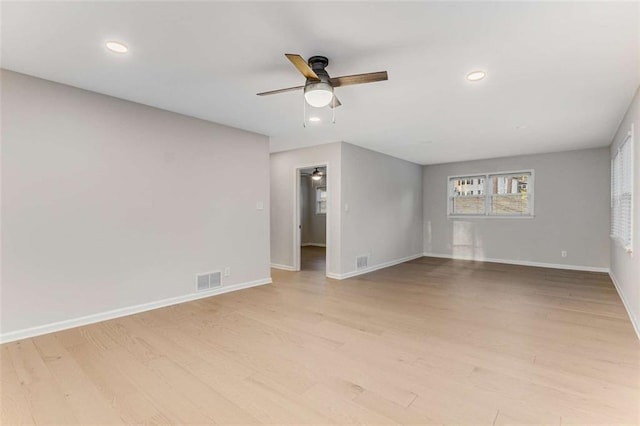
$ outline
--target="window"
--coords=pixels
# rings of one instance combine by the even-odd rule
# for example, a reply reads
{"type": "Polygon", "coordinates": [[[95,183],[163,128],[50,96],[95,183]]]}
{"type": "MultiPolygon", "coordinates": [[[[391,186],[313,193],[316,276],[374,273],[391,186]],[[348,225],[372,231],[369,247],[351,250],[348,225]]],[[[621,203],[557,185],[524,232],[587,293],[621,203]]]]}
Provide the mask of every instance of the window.
{"type": "Polygon", "coordinates": [[[316,214],[326,214],[326,210],[327,194],[326,187],[319,187],[317,188],[316,189],[316,214]]]}
{"type": "Polygon", "coordinates": [[[516,215],[530,215],[530,209],[529,184],[531,173],[518,173],[516,174],[509,174],[491,175],[490,208],[490,214],[495,215],[509,216],[516,215]]]}
{"type": "Polygon", "coordinates": [[[484,184],[485,177],[479,176],[470,179],[454,178],[450,178],[450,204],[449,213],[455,215],[485,215],[484,184]]]}
{"type": "Polygon", "coordinates": [[[611,237],[617,241],[628,251],[632,252],[632,208],[633,202],[632,198],[633,190],[633,131],[630,131],[626,139],[617,150],[612,161],[611,175],[611,237]]]}
{"type": "Polygon", "coordinates": [[[448,216],[483,216],[506,217],[533,217],[533,171],[521,171],[523,172],[490,173],[468,177],[450,177],[448,181],[448,192],[449,196],[448,207],[448,216]]]}

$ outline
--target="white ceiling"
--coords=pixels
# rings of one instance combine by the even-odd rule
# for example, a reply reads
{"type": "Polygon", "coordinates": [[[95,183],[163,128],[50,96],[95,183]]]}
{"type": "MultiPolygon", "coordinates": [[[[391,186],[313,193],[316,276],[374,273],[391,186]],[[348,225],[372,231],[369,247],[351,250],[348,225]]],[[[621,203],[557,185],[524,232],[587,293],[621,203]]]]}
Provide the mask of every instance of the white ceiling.
{"type": "Polygon", "coordinates": [[[157,107],[269,135],[272,152],[343,140],[421,164],[583,148],[608,145],[640,81],[640,2],[504,3],[297,2],[274,3],[134,2],[2,2],[2,67],[12,70],[157,107]],[[303,84],[303,79],[284,56],[284,52],[308,56],[320,54],[330,58],[328,70],[332,76],[388,70],[389,81],[335,89],[344,106],[337,109],[336,125],[326,122],[303,128],[301,91],[259,98],[254,93],[303,84]],[[123,40],[131,49],[127,55],[116,55],[103,48],[105,40],[123,40]],[[474,84],[465,80],[466,73],[476,69],[487,70],[487,78],[474,84]]]}

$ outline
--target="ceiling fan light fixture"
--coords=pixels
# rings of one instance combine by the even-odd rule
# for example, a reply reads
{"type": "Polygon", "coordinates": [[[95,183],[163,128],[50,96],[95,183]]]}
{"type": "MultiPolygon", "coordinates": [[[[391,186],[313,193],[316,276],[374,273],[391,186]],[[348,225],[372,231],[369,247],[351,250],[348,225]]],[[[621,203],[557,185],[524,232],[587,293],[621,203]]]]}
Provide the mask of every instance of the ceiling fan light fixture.
{"type": "Polygon", "coordinates": [[[313,172],[311,176],[312,180],[317,181],[321,180],[323,176],[323,174],[317,167],[314,172],[313,172]]]}
{"type": "Polygon", "coordinates": [[[309,105],[313,107],[320,108],[324,107],[330,104],[333,98],[333,87],[329,83],[320,81],[321,82],[312,82],[307,84],[304,89],[304,96],[306,101],[309,105]]]}

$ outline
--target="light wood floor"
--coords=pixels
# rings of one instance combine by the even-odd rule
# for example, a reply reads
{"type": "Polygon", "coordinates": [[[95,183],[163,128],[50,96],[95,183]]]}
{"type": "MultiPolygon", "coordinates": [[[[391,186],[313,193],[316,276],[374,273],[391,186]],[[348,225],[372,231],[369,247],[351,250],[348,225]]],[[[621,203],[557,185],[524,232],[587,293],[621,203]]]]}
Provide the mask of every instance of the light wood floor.
{"type": "Polygon", "coordinates": [[[2,345],[2,424],[38,423],[75,424],[156,423],[207,424],[328,424],[332,423],[405,424],[445,423],[450,424],[639,424],[640,345],[611,282],[605,274],[555,270],[430,258],[420,259],[345,281],[326,280],[320,271],[295,273],[273,270],[273,284],[30,339],[2,345]]]}

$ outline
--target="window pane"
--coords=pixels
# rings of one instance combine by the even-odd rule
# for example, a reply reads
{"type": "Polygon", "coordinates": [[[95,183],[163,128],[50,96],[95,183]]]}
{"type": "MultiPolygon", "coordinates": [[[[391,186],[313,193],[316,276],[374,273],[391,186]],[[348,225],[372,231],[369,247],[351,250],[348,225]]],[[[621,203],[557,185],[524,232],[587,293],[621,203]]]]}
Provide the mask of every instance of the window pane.
{"type": "Polygon", "coordinates": [[[452,197],[451,200],[452,205],[450,210],[451,214],[479,214],[483,215],[485,212],[485,196],[459,196],[457,197],[452,197]]]}
{"type": "Polygon", "coordinates": [[[492,189],[491,194],[526,194],[528,189],[530,174],[523,174],[521,175],[495,175],[491,177],[492,189]]]}
{"type": "Polygon", "coordinates": [[[450,179],[449,183],[450,205],[449,210],[450,214],[467,215],[485,215],[485,176],[474,176],[476,177],[454,178],[450,179]]]}
{"type": "Polygon", "coordinates": [[[484,176],[477,176],[479,177],[467,178],[463,179],[455,178],[450,180],[450,193],[455,197],[471,195],[484,195],[484,184],[485,180],[484,176]]]}
{"type": "Polygon", "coordinates": [[[490,214],[495,215],[526,215],[530,214],[529,184],[531,175],[528,173],[508,175],[494,175],[490,177],[491,194],[490,205],[490,214]]]}
{"type": "Polygon", "coordinates": [[[317,188],[316,189],[316,214],[326,214],[326,208],[327,192],[325,187],[319,187],[317,188]]]}
{"type": "Polygon", "coordinates": [[[529,197],[525,194],[507,194],[503,195],[495,195],[491,196],[491,214],[500,215],[525,215],[530,213],[529,206],[529,197]]]}

